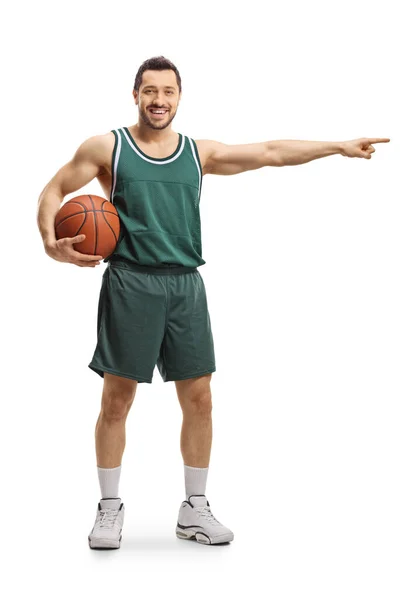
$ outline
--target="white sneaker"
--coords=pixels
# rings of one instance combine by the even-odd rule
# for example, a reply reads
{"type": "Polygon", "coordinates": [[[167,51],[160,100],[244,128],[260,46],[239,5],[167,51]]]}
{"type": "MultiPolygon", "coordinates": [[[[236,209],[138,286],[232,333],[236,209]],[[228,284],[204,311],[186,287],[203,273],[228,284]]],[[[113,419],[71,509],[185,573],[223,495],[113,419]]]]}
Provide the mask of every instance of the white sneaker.
{"type": "Polygon", "coordinates": [[[115,549],[119,548],[122,537],[121,533],[124,519],[124,513],[125,509],[123,503],[121,503],[121,498],[102,498],[98,504],[96,519],[94,526],[88,537],[90,549],[115,549]]]}
{"type": "Polygon", "coordinates": [[[198,542],[204,544],[218,544],[232,541],[235,538],[233,532],[219,522],[212,514],[208,500],[205,495],[191,495],[187,501],[182,502],[179,513],[176,529],[176,534],[178,538],[185,539],[194,539],[198,542]]]}

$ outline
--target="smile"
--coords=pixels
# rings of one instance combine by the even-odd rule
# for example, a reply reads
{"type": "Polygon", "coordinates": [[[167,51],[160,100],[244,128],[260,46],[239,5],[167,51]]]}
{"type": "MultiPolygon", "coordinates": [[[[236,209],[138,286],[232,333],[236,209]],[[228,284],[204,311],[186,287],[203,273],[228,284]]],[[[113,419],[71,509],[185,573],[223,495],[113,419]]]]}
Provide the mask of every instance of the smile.
{"type": "Polygon", "coordinates": [[[149,111],[153,114],[157,116],[162,116],[166,114],[169,111],[165,110],[149,109],[149,111]]]}

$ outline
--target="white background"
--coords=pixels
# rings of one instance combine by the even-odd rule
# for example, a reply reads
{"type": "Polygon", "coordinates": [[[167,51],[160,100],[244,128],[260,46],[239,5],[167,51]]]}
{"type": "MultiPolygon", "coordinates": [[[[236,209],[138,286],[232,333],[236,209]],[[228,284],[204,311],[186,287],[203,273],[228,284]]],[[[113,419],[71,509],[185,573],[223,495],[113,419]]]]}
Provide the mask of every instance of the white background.
{"type": "MultiPolygon", "coordinates": [[[[240,7],[231,2],[51,2],[20,3],[3,14],[2,158],[3,172],[2,296],[2,545],[5,571],[1,583],[9,598],[194,598],[233,596],[276,600],[399,599],[399,397],[400,387],[399,182],[398,65],[394,58],[400,49],[393,2],[246,2],[240,7]],[[94,553],[86,544],[100,498],[94,446],[94,429],[99,411],[103,380],[87,367],[95,348],[98,293],[105,264],[90,270],[54,261],[45,254],[36,223],[37,198],[48,181],[85,139],[138,121],[131,90],[137,70],[145,59],[162,54],[177,64],[184,92],[172,129],[196,139],[213,139],[230,144],[283,139],[338,141],[370,136],[392,138],[389,144],[377,144],[371,160],[331,156],[298,166],[270,167],[229,177],[207,176],[203,181],[201,208],[204,265],[200,270],[206,285],[218,368],[212,379],[214,438],[206,493],[216,517],[235,532],[232,544],[214,548],[176,539],[174,531],[180,503],[184,498],[183,465],[179,447],[181,413],[173,382],[164,384],[156,368],[152,385],[140,384],[129,418],[119,491],[127,510],[120,551],[94,553]]],[[[96,180],[69,197],[86,192],[105,195],[96,180]]]]}

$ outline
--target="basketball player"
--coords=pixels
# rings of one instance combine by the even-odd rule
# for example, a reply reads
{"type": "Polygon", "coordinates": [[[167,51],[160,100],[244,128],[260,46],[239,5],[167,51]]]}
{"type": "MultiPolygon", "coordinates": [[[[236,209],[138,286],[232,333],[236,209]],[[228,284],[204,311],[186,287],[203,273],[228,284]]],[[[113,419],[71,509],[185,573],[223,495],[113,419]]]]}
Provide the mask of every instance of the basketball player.
{"type": "Polygon", "coordinates": [[[85,236],[55,240],[54,219],[65,196],[80,189],[96,177],[106,196],[117,208],[121,223],[121,233],[114,253],[105,259],[108,265],[103,275],[98,308],[97,345],[89,367],[104,379],[101,406],[95,432],[97,465],[101,494],[94,526],[89,535],[89,548],[119,548],[125,508],[118,493],[122,458],[125,446],[125,423],[139,383],[152,383],[153,370],[156,363],[164,382],[174,381],[183,416],[181,441],[186,497],[180,507],[176,529],[176,536],[206,544],[226,543],[234,540],[233,532],[215,519],[205,494],[212,439],[212,405],[210,383],[216,368],[213,339],[204,283],[198,268],[203,265],[199,206],[203,175],[231,175],[267,166],[296,165],[333,154],[370,159],[374,149],[371,143],[386,142],[390,139],[362,139],[344,142],[275,141],[232,146],[209,140],[194,140],[171,129],[181,98],[181,78],[175,65],[162,56],[149,59],[141,65],[135,79],[133,95],[139,114],[137,124],[89,138],[80,145],[71,161],[61,168],[45,187],[39,199],[38,222],[46,253],[55,260],[92,268],[100,264],[101,256],[84,255],[74,250],[73,244],[82,240],[85,236]]]}

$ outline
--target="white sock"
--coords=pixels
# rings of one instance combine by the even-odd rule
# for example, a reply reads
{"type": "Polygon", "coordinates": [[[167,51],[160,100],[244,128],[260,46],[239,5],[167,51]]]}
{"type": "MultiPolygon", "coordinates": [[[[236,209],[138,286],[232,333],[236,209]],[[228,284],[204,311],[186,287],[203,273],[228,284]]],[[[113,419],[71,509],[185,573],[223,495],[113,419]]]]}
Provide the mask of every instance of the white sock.
{"type": "Polygon", "coordinates": [[[186,499],[188,499],[190,495],[205,495],[207,477],[208,473],[208,468],[200,468],[184,465],[185,483],[186,499]]]}
{"type": "Polygon", "coordinates": [[[99,480],[101,491],[102,498],[118,498],[119,478],[120,480],[121,465],[114,468],[103,468],[97,467],[99,480]]]}

